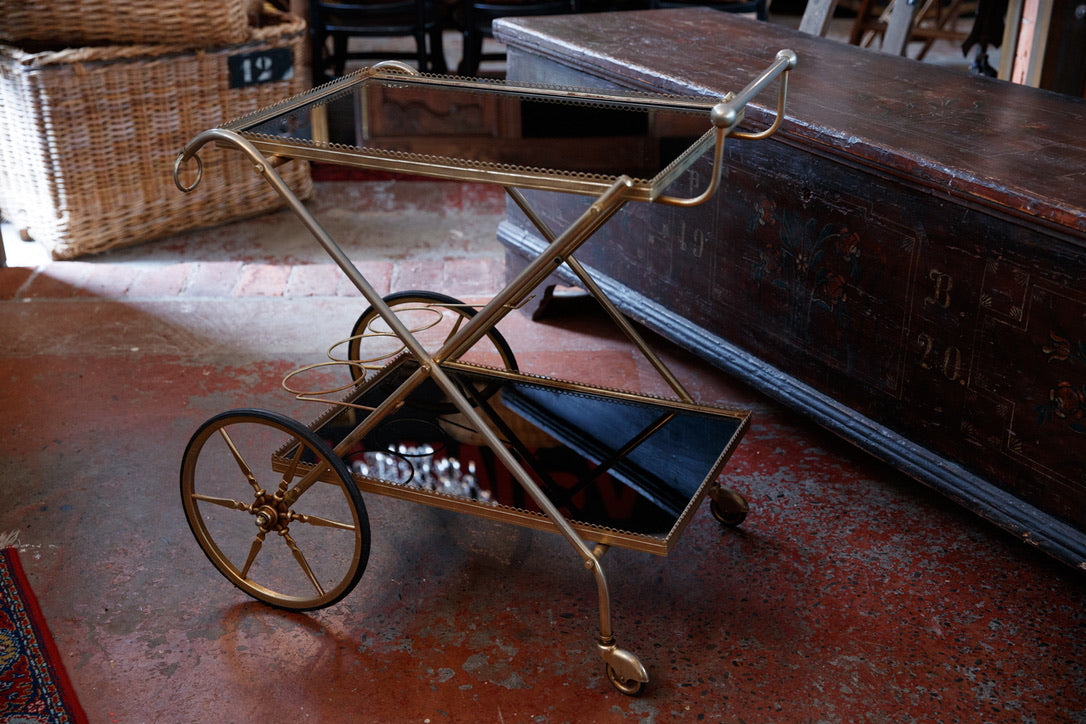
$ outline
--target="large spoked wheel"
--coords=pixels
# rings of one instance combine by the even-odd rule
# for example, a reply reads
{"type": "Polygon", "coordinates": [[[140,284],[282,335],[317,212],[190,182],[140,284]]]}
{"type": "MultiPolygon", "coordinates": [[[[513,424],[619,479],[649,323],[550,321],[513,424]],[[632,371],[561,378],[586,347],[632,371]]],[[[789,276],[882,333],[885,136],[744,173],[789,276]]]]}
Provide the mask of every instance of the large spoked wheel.
{"type": "MultiPolygon", "coordinates": [[[[453,297],[436,292],[411,290],[393,293],[382,298],[428,352],[435,352],[460,329],[465,321],[475,316],[477,310],[453,297]]],[[[369,366],[377,367],[407,349],[375,309],[369,307],[360,316],[353,328],[348,347],[352,373],[356,381],[360,380],[369,366]]],[[[511,348],[497,329],[493,328],[459,360],[497,368],[516,371],[518,367],[511,348]]]]}
{"type": "Polygon", "coordinates": [[[224,412],[209,419],[192,435],[181,466],[180,487],[184,511],[193,534],[213,565],[233,584],[255,598],[275,606],[293,610],[311,610],[337,603],[355,587],[368,561],[370,542],[369,522],[362,498],[346,466],[316,434],[296,421],[273,412],[247,409],[224,412]]]}

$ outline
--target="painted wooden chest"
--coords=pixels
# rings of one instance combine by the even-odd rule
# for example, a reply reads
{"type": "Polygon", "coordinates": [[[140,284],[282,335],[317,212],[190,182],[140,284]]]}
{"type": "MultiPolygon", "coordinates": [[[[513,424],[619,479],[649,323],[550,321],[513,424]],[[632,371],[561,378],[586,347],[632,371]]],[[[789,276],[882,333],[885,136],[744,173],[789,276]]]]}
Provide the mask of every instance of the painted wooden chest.
{"type": "MultiPolygon", "coordinates": [[[[500,20],[495,31],[508,48],[511,80],[719,95],[739,88],[786,46],[799,54],[785,124],[771,141],[729,143],[724,182],[714,201],[692,210],[633,204],[577,256],[599,274],[625,312],[1065,562],[1086,570],[1086,101],[888,56],[713,10],[692,9],[500,20]]],[[[535,255],[544,242],[512,205],[499,233],[514,272],[521,260],[535,255]]],[[[559,229],[585,205],[580,197],[535,195],[534,202],[559,229]]],[[[752,128],[767,124],[776,105],[771,92],[746,114],[752,128]]],[[[708,158],[678,184],[700,190],[710,166],[708,158]]]]}

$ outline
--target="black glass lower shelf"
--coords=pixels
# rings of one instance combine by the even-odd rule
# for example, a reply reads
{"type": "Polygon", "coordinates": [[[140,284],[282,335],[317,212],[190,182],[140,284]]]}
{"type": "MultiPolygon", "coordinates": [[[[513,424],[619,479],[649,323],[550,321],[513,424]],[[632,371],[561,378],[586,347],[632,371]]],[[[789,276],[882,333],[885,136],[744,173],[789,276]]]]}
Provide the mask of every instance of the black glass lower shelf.
{"type": "MultiPolygon", "coordinates": [[[[462,364],[443,366],[540,488],[585,540],[666,555],[749,426],[749,412],[687,403],[462,364]]],[[[412,391],[404,404],[342,455],[361,491],[375,493],[541,529],[555,527],[462,413],[455,408],[431,379],[412,391]]],[[[367,414],[362,408],[379,406],[418,366],[406,357],[388,365],[310,427],[333,447],[338,446],[367,414]]],[[[276,452],[276,464],[285,465],[292,451],[288,447],[276,452]]]]}

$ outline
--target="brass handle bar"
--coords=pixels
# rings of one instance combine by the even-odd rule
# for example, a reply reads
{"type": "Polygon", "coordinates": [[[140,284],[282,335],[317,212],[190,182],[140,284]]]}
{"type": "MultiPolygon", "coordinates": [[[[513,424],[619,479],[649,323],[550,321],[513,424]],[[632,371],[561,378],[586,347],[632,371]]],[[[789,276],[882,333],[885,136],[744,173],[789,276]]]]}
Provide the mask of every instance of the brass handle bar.
{"type": "Polygon", "coordinates": [[[796,53],[788,48],[778,52],[774,61],[761,75],[750,83],[738,94],[731,93],[713,107],[710,117],[715,128],[716,137],[713,158],[713,167],[708,187],[699,195],[688,198],[661,195],[651,200],[657,203],[681,207],[693,207],[701,204],[716,194],[722,174],[723,147],[727,137],[749,140],[761,140],[775,133],[783,121],[786,106],[788,74],[797,65],[798,59],[796,53]],[[743,120],[747,103],[777,77],[781,77],[776,116],[773,123],[767,128],[759,132],[748,133],[736,131],[736,126],[743,120]]]}
{"type": "Polygon", "coordinates": [[[791,70],[796,67],[798,60],[796,53],[788,48],[778,52],[774,61],[760,76],[752,81],[741,91],[714,106],[710,115],[713,124],[719,128],[733,129],[742,119],[746,104],[762,91],[766,86],[780,74],[791,70]]]}

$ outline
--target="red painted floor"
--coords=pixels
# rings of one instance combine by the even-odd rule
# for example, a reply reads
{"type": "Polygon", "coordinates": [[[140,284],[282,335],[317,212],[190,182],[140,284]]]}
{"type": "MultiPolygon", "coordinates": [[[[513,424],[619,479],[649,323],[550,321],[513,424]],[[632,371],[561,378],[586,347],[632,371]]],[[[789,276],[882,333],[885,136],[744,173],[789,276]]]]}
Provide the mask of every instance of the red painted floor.
{"type": "MultiPolygon", "coordinates": [[[[753,510],[739,530],[724,530],[703,507],[667,558],[614,549],[606,558],[619,644],[639,654],[652,679],[643,697],[631,699],[610,688],[595,650],[596,587],[567,543],[557,537],[373,496],[366,497],[374,541],[368,568],[357,589],[336,606],[309,614],[284,613],[248,600],[209,565],[186,526],[177,489],[179,463],[190,434],[208,417],[235,406],[265,407],[310,421],[322,408],[293,400],[279,385],[287,371],[323,359],[326,348],[347,335],[363,304],[292,218],[279,214],[81,261],[0,270],[0,333],[3,337],[0,532],[18,530],[23,561],[85,708],[93,722],[373,721],[378,722],[1086,722],[1086,576],[1044,556],[698,361],[663,344],[664,355],[701,401],[753,409],[754,423],[725,471],[727,484],[747,496],[753,510]]],[[[479,302],[500,287],[503,255],[493,236],[503,201],[489,190],[452,183],[325,183],[311,206],[381,291],[427,287],[479,302]]],[[[540,325],[517,313],[501,324],[522,366],[534,372],[654,393],[665,391],[648,367],[592,313],[555,317],[540,325]]]]}

